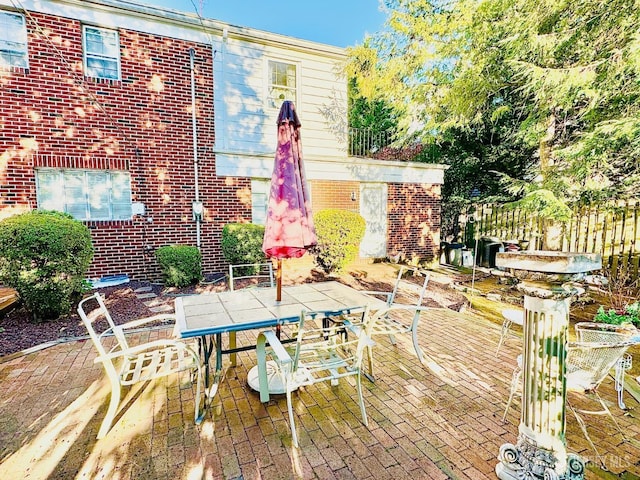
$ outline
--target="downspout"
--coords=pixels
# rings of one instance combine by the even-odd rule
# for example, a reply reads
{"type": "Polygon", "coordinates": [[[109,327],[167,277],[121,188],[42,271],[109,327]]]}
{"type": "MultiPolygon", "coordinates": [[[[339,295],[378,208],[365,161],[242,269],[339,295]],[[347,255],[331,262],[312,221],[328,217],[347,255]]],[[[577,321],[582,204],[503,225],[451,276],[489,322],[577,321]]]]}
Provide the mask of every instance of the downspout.
{"type": "Polygon", "coordinates": [[[199,197],[198,156],[197,147],[198,149],[197,134],[196,103],[195,88],[195,71],[194,66],[195,50],[192,48],[189,49],[190,59],[191,91],[192,115],[192,128],[193,150],[194,174],[195,198],[193,205],[193,214],[196,221],[196,245],[200,250],[201,244],[201,230],[202,208],[199,197]]]}
{"type": "MultiPolygon", "coordinates": [[[[226,54],[228,38],[228,28],[225,26],[223,30],[221,48],[221,57],[220,83],[221,87],[220,92],[220,96],[223,101],[226,97],[226,78],[225,76],[226,54]]],[[[225,107],[221,109],[221,131],[222,137],[221,146],[225,151],[227,148],[227,136],[226,132],[227,116],[227,108],[225,107]]],[[[216,135],[216,144],[218,143],[216,135]]]]}

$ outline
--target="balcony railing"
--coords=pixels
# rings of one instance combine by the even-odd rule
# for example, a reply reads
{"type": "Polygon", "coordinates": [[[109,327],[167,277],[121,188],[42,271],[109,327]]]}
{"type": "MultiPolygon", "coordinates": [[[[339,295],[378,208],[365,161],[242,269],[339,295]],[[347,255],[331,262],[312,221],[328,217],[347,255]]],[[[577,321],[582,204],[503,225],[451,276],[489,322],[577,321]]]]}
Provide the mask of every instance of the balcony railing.
{"type": "Polygon", "coordinates": [[[424,162],[437,163],[442,155],[440,149],[436,144],[430,143],[425,144],[417,143],[413,143],[399,146],[394,144],[396,137],[395,130],[377,131],[370,129],[349,128],[348,143],[348,152],[349,156],[379,159],[383,160],[416,161],[424,162]]]}
{"type": "Polygon", "coordinates": [[[395,131],[391,130],[383,131],[377,131],[370,129],[349,128],[349,132],[348,143],[349,141],[348,152],[349,156],[364,157],[372,157],[383,148],[390,145],[395,139],[395,131]]]}

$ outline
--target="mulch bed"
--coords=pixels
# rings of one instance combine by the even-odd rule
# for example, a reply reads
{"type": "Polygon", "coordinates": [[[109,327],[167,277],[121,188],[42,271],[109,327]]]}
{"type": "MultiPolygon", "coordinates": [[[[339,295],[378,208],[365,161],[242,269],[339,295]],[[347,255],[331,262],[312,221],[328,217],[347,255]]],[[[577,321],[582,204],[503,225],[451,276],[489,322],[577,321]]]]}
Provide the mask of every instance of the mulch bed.
{"type": "MultiPolygon", "coordinates": [[[[6,356],[50,342],[62,341],[86,336],[87,332],[75,309],[68,316],[46,322],[34,323],[25,308],[18,306],[8,312],[0,313],[0,357],[6,356]]],[[[153,299],[155,305],[167,304],[173,306],[176,296],[180,295],[225,290],[227,286],[224,280],[216,282],[178,289],[150,283],[134,281],[122,285],[98,289],[102,295],[115,323],[120,324],[133,319],[147,317],[155,314],[144,304],[151,299],[138,299],[135,290],[147,286],[157,297],[153,299]]],[[[431,280],[429,284],[429,298],[423,303],[428,306],[445,307],[458,311],[468,302],[462,294],[451,289],[446,285],[431,280]]],[[[336,278],[324,278],[322,274],[312,271],[309,277],[300,280],[307,283],[328,280],[338,280],[355,288],[364,290],[389,291],[393,288],[392,283],[377,281],[369,278],[347,275],[336,278]]]]}

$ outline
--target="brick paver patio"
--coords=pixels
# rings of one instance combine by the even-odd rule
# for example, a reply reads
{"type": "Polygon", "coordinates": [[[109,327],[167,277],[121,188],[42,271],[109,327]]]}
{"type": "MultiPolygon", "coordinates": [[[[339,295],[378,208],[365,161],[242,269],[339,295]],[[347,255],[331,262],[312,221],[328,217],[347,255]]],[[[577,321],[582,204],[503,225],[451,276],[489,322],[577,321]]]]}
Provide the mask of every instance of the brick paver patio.
{"type": "MultiPolygon", "coordinates": [[[[371,421],[368,429],[361,422],[354,384],[342,383],[338,388],[327,385],[311,387],[296,396],[300,450],[292,450],[284,397],[275,397],[265,406],[245,384],[247,370],[255,364],[255,352],[241,353],[238,367],[230,368],[205,421],[199,427],[193,424],[193,392],[187,375],[153,382],[126,391],[123,412],[106,438],[97,442],[95,438],[107,406],[109,390],[101,365],[94,365],[95,350],[90,341],[74,341],[0,363],[0,479],[267,479],[493,479],[499,446],[516,440],[519,402],[510,410],[506,424],[501,419],[519,342],[510,340],[495,357],[499,326],[475,314],[436,310],[424,315],[418,335],[428,360],[423,367],[417,361],[409,337],[400,338],[394,348],[385,337],[376,339],[376,384],[364,380],[366,406],[371,421]]],[[[626,473],[628,479],[640,475],[640,443],[625,443],[607,419],[589,416],[590,431],[614,474],[626,473]]],[[[626,395],[627,406],[633,409],[627,416],[616,406],[613,379],[604,382],[601,393],[611,404],[613,413],[630,438],[640,438],[637,401],[626,395]]],[[[590,458],[594,457],[574,418],[568,415],[567,434],[569,450],[590,458]]],[[[167,330],[139,333],[141,341],[170,334],[167,330]]],[[[599,472],[589,469],[585,478],[599,478],[599,472]]]]}

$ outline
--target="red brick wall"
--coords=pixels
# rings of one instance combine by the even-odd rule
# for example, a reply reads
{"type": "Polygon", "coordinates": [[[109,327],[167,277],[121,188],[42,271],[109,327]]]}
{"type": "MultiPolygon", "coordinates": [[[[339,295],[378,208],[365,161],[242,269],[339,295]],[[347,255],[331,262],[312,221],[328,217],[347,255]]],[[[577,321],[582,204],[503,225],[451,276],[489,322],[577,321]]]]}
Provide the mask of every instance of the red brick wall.
{"type": "Polygon", "coordinates": [[[37,206],[34,168],[40,166],[76,168],[115,168],[128,170],[131,174],[133,201],[146,204],[146,216],[127,221],[89,222],[96,252],[90,276],[126,273],[135,278],[157,278],[157,265],[152,251],[165,244],[196,244],[196,224],[192,219],[191,204],[195,197],[192,139],[189,48],[195,49],[200,199],[206,208],[201,234],[204,273],[223,270],[224,262],[219,246],[222,226],[231,221],[246,221],[251,219],[250,179],[218,178],[215,174],[215,157],[211,152],[214,141],[212,52],[208,46],[120,29],[122,81],[110,82],[82,77],[82,27],[79,21],[32,13],[39,27],[48,31],[49,42],[36,32],[36,24],[27,16],[29,71],[0,72],[0,210],[0,216],[37,206]]]}
{"type": "Polygon", "coordinates": [[[394,256],[401,252],[407,260],[416,259],[423,261],[431,261],[438,256],[440,240],[439,236],[441,221],[440,201],[441,197],[441,190],[439,185],[401,184],[388,184],[388,238],[387,249],[390,256],[394,256]]]}
{"type": "MultiPolygon", "coordinates": [[[[400,253],[408,260],[430,261],[438,256],[440,240],[439,236],[441,220],[440,213],[441,190],[439,185],[402,184],[388,184],[387,221],[387,252],[389,256],[394,256],[400,253]]],[[[313,208],[314,212],[326,208],[336,208],[359,212],[359,182],[326,181],[312,180],[311,185],[313,208]],[[351,195],[354,191],[356,195],[356,201],[351,201],[351,195]]]]}
{"type": "Polygon", "coordinates": [[[359,212],[359,202],[360,198],[359,187],[359,182],[347,181],[335,181],[313,180],[308,183],[310,183],[312,195],[312,207],[314,212],[324,209],[331,208],[359,212]],[[355,193],[355,200],[352,200],[352,192],[355,193]]]}

